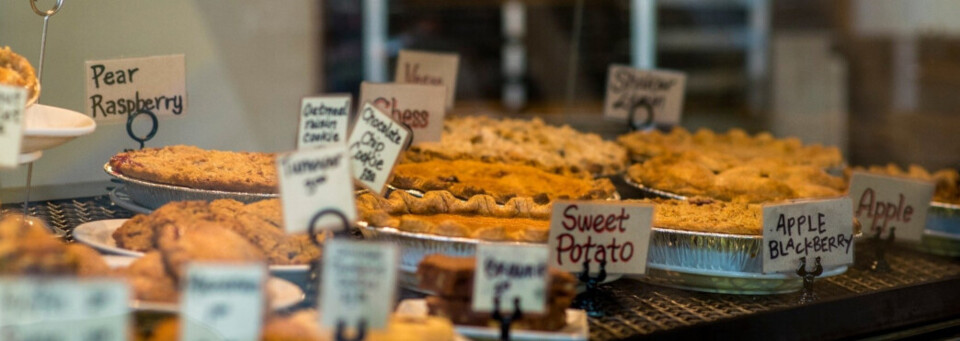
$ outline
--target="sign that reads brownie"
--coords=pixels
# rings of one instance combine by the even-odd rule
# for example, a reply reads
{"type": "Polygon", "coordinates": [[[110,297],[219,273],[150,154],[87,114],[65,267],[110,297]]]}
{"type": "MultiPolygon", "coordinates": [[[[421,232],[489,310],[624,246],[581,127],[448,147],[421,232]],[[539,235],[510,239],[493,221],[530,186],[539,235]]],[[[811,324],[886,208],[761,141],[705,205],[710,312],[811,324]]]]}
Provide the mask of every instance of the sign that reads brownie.
{"type": "Polygon", "coordinates": [[[407,50],[400,50],[398,57],[394,81],[398,83],[407,83],[446,86],[446,109],[452,109],[454,104],[456,83],[459,60],[459,55],[454,54],[407,50]]]}
{"type": "Polygon", "coordinates": [[[608,72],[608,77],[604,109],[604,116],[621,120],[630,118],[630,113],[634,112],[634,120],[648,119],[652,123],[672,125],[679,124],[681,118],[685,87],[686,75],[680,72],[661,70],[645,70],[619,65],[610,65],[608,72]]]}
{"type": "Polygon", "coordinates": [[[546,303],[548,276],[547,268],[549,249],[543,246],[532,245],[526,246],[520,245],[482,243],[477,245],[476,254],[476,273],[474,277],[472,307],[474,311],[488,312],[494,310],[494,298],[500,298],[500,311],[514,311],[513,299],[519,299],[520,310],[524,312],[541,313],[545,311],[546,303]]]}
{"type": "Polygon", "coordinates": [[[808,201],[771,205],[764,205],[763,210],[763,252],[762,261],[764,273],[788,272],[792,273],[796,271],[802,257],[806,257],[809,264],[813,264],[816,257],[821,257],[821,265],[826,268],[849,264],[853,262],[853,241],[854,236],[851,203],[849,197],[824,200],[808,201]]]}
{"type": "Polygon", "coordinates": [[[308,97],[304,97],[301,102],[298,130],[297,149],[309,148],[333,144],[342,144],[346,143],[349,120],[351,98],[349,94],[308,97]]]}
{"type": "Polygon", "coordinates": [[[259,340],[263,316],[264,298],[264,285],[267,277],[265,265],[256,263],[243,264],[235,263],[191,263],[187,265],[186,280],[180,302],[180,340],[259,340]]]}
{"type": "Polygon", "coordinates": [[[22,125],[24,115],[27,93],[26,88],[0,85],[0,168],[12,168],[17,167],[21,148],[23,134],[22,125]]]}
{"type": "Polygon", "coordinates": [[[402,125],[367,102],[364,103],[349,138],[348,143],[353,175],[361,184],[373,191],[382,194],[385,189],[386,183],[400,154],[413,133],[402,125]]]}
{"type": "MultiPolygon", "coordinates": [[[[304,150],[281,155],[276,159],[285,230],[289,233],[301,233],[307,231],[314,216],[327,209],[331,209],[341,214],[349,222],[355,221],[357,216],[354,197],[354,189],[348,151],[346,145],[336,145],[321,148],[304,150]]],[[[333,215],[320,216],[315,226],[320,229],[338,229],[347,228],[340,217],[333,215]]]]}
{"type": "Polygon", "coordinates": [[[548,245],[550,250],[550,265],[572,272],[582,271],[582,264],[588,260],[592,263],[591,272],[598,272],[600,261],[606,261],[606,271],[612,273],[635,274],[643,274],[645,270],[653,212],[653,205],[632,203],[593,201],[558,201],[553,204],[548,245]]]}
{"type": "Polygon", "coordinates": [[[891,228],[895,228],[896,237],[911,241],[921,241],[926,222],[926,215],[935,190],[935,184],[926,181],[860,172],[854,172],[851,178],[849,196],[854,204],[853,208],[854,216],[865,225],[870,233],[883,232],[891,228]]]}
{"type": "Polygon", "coordinates": [[[375,83],[363,82],[361,86],[360,103],[370,102],[376,107],[411,129],[413,133],[413,143],[439,141],[442,133],[445,110],[446,87],[435,85],[384,83],[375,83]]]}
{"type": "Polygon", "coordinates": [[[92,340],[115,341],[127,340],[130,321],[129,310],[130,290],[125,282],[110,280],[88,280],[10,278],[0,281],[0,340],[92,340]]]}
{"type": "Polygon", "coordinates": [[[86,61],[86,101],[85,108],[86,114],[99,121],[125,121],[128,116],[142,110],[147,110],[158,116],[180,116],[186,112],[187,102],[185,68],[185,57],[181,54],[175,55],[106,60],[86,61]]]}
{"type": "Polygon", "coordinates": [[[321,279],[321,298],[319,310],[323,312],[320,322],[322,326],[334,328],[340,323],[344,323],[347,328],[356,328],[361,320],[365,321],[367,327],[373,329],[382,329],[386,327],[390,311],[393,307],[396,285],[398,250],[396,244],[375,242],[335,240],[331,239],[324,244],[323,273],[321,279]]]}

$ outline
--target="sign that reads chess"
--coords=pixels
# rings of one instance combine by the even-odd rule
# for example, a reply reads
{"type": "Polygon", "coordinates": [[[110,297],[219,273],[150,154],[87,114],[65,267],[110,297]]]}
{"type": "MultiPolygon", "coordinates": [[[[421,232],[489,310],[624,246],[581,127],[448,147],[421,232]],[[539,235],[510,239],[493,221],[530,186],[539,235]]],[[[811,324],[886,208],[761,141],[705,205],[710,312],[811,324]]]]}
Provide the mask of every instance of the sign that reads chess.
{"type": "Polygon", "coordinates": [[[476,256],[476,272],[474,278],[472,307],[474,311],[488,312],[494,310],[494,300],[499,298],[500,311],[514,311],[514,299],[519,299],[520,310],[524,312],[541,313],[545,312],[549,275],[547,266],[549,251],[546,247],[534,245],[517,245],[482,243],[477,245],[476,256]]]}
{"type": "Polygon", "coordinates": [[[926,222],[927,212],[935,190],[935,183],[912,179],[873,174],[862,172],[856,172],[852,175],[848,194],[854,205],[854,215],[867,229],[870,233],[883,232],[895,227],[896,237],[911,241],[921,241],[926,222]]]}
{"type": "Polygon", "coordinates": [[[346,145],[336,145],[321,148],[304,150],[281,155],[276,159],[285,229],[289,233],[307,232],[315,216],[329,209],[334,214],[321,215],[314,226],[321,229],[345,229],[344,222],[351,223],[357,219],[354,195],[353,177],[350,168],[350,159],[346,145]]]}
{"type": "Polygon", "coordinates": [[[377,108],[391,116],[395,120],[409,127],[413,133],[413,143],[433,141],[439,141],[442,133],[445,110],[446,87],[438,85],[407,84],[391,83],[375,83],[363,82],[361,86],[360,103],[370,102],[377,108]]]}
{"type": "Polygon", "coordinates": [[[788,272],[793,274],[799,266],[801,257],[806,257],[808,264],[813,264],[815,257],[821,257],[821,264],[826,268],[849,264],[853,264],[854,240],[853,220],[850,198],[838,198],[828,200],[806,201],[773,205],[764,205],[763,210],[763,244],[762,261],[764,273],[788,272]]]}
{"type": "Polygon", "coordinates": [[[130,323],[129,302],[131,293],[126,283],[120,281],[93,279],[87,280],[53,279],[9,278],[0,281],[0,338],[7,340],[62,340],[81,341],[92,340],[115,341],[127,340],[130,323]]]}
{"type": "Polygon", "coordinates": [[[558,201],[553,204],[548,244],[550,252],[550,265],[571,272],[582,271],[583,262],[591,261],[591,272],[599,272],[599,263],[606,260],[606,271],[612,273],[635,274],[643,274],[645,270],[653,213],[653,205],[631,203],[594,201],[558,201]]]}
{"type": "Polygon", "coordinates": [[[361,320],[365,320],[367,328],[382,329],[386,327],[390,312],[393,307],[396,285],[398,250],[396,244],[372,242],[335,240],[331,239],[326,242],[324,249],[320,309],[323,313],[320,322],[324,327],[335,328],[341,321],[347,328],[356,328],[361,320]]]}
{"type": "Polygon", "coordinates": [[[335,95],[311,97],[304,97],[301,102],[298,130],[297,149],[309,148],[334,144],[346,144],[351,98],[347,93],[343,95],[335,95]]]}
{"type": "Polygon", "coordinates": [[[348,140],[349,150],[354,178],[367,188],[377,193],[383,193],[396,161],[411,137],[412,133],[402,125],[366,101],[360,111],[356,122],[348,140]]]}
{"type": "Polygon", "coordinates": [[[27,92],[26,88],[0,85],[0,168],[13,168],[18,166],[23,134],[22,124],[24,119],[25,105],[27,98],[27,92]]]}
{"type": "Polygon", "coordinates": [[[260,336],[265,301],[263,292],[267,277],[266,266],[260,263],[191,263],[187,265],[186,278],[180,302],[180,314],[181,318],[180,331],[180,340],[258,340],[260,336]]]}
{"type": "Polygon", "coordinates": [[[459,54],[440,53],[409,50],[400,50],[398,58],[394,81],[398,83],[405,83],[446,86],[446,109],[453,109],[459,60],[459,54]]]}
{"type": "Polygon", "coordinates": [[[648,122],[669,125],[675,125],[680,123],[684,98],[686,75],[680,72],[661,70],[645,70],[619,65],[611,65],[609,68],[604,110],[605,117],[623,120],[629,119],[632,111],[634,120],[640,122],[644,120],[648,122]]]}
{"type": "Polygon", "coordinates": [[[126,121],[128,116],[142,110],[150,111],[159,117],[171,117],[180,116],[186,113],[187,103],[185,61],[184,54],[176,55],[86,61],[86,94],[85,113],[98,121],[126,121]]]}

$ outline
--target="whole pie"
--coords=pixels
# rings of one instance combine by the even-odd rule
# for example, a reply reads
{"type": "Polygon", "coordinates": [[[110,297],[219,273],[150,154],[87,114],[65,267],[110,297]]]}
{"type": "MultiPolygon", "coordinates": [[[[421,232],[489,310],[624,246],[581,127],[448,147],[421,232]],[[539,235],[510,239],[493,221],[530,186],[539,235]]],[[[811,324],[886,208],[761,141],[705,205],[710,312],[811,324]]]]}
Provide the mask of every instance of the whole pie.
{"type": "Polygon", "coordinates": [[[29,102],[36,99],[39,96],[40,86],[33,67],[26,58],[13,52],[9,47],[0,47],[0,84],[27,88],[29,102]]]}
{"type": "Polygon", "coordinates": [[[113,170],[129,177],[159,183],[200,189],[256,193],[278,193],[278,182],[276,173],[275,154],[266,153],[207,150],[192,146],[176,145],[157,148],[150,148],[120,153],[111,158],[109,162],[113,170]]]}
{"type": "Polygon", "coordinates": [[[955,169],[942,169],[932,173],[923,167],[918,165],[910,165],[907,169],[902,169],[898,166],[892,163],[885,166],[876,165],[867,167],[855,167],[847,169],[845,173],[849,177],[853,171],[865,171],[870,173],[904,177],[935,182],[936,186],[933,201],[954,204],[960,204],[960,173],[955,169]]]}

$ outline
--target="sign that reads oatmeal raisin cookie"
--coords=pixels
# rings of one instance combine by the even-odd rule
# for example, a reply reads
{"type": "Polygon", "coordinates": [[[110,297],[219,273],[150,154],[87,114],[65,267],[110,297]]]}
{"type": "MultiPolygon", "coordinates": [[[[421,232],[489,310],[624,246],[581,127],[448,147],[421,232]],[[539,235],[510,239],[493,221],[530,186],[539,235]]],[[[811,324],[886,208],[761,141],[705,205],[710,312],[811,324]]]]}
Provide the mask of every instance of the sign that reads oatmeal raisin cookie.
{"type": "Polygon", "coordinates": [[[446,87],[437,85],[386,83],[375,83],[363,82],[361,86],[360,103],[370,102],[377,108],[391,116],[395,120],[408,127],[413,133],[413,143],[439,141],[442,133],[446,104],[446,87]]]}
{"type": "Polygon", "coordinates": [[[675,125],[680,123],[684,98],[686,75],[680,72],[661,70],[645,70],[619,65],[612,65],[609,67],[604,109],[604,117],[622,120],[629,119],[631,111],[634,116],[634,121],[670,125],[675,125]]]}
{"type": "Polygon", "coordinates": [[[853,209],[854,215],[863,225],[868,233],[884,232],[894,228],[897,238],[917,242],[921,240],[926,223],[927,212],[935,190],[935,183],[919,180],[860,172],[856,172],[852,175],[849,193],[850,199],[854,202],[853,209]]]}
{"type": "Polygon", "coordinates": [[[301,102],[298,130],[297,149],[302,149],[335,144],[346,144],[350,112],[351,98],[349,94],[336,95],[309,97],[304,97],[301,102]]]}
{"type": "Polygon", "coordinates": [[[180,301],[180,340],[259,340],[264,306],[264,288],[268,273],[264,264],[252,263],[248,264],[228,263],[189,263],[186,270],[186,279],[180,301]]]}
{"type": "Polygon", "coordinates": [[[187,103],[185,64],[184,54],[175,55],[105,60],[86,61],[86,94],[85,113],[98,121],[114,122],[127,120],[128,116],[142,110],[149,111],[159,117],[174,117],[183,115],[186,111],[187,103]]]}
{"type": "Polygon", "coordinates": [[[583,262],[590,261],[590,272],[598,272],[600,261],[606,261],[606,271],[611,273],[634,274],[643,274],[645,270],[654,206],[645,204],[596,201],[558,201],[553,204],[548,244],[550,252],[550,265],[558,267],[565,271],[574,272],[582,271],[583,262]]]}
{"type": "Polygon", "coordinates": [[[446,86],[446,109],[453,109],[459,59],[459,54],[439,53],[401,49],[398,56],[394,81],[398,83],[407,83],[446,86]]]}
{"type": "Polygon", "coordinates": [[[393,307],[396,289],[398,250],[396,244],[364,241],[348,241],[337,239],[328,239],[324,246],[323,271],[321,279],[321,297],[319,311],[323,312],[320,323],[324,327],[335,328],[341,321],[348,329],[356,328],[361,320],[365,321],[367,327],[371,329],[382,329],[386,327],[390,312],[393,307]]]}
{"type": "Polygon", "coordinates": [[[337,145],[320,148],[304,150],[281,155],[276,159],[285,230],[289,233],[298,233],[307,232],[315,216],[318,216],[314,226],[319,229],[343,229],[347,227],[337,214],[323,214],[328,210],[338,213],[349,223],[355,221],[357,216],[354,197],[354,188],[350,166],[350,159],[346,145],[337,145]]]}
{"type": "Polygon", "coordinates": [[[367,188],[377,193],[383,194],[388,179],[399,156],[410,139],[412,134],[408,129],[388,115],[382,112],[368,102],[364,103],[348,140],[349,152],[351,158],[353,177],[367,188]]]}
{"type": "Polygon", "coordinates": [[[546,247],[537,245],[518,245],[481,243],[476,246],[476,273],[474,277],[472,307],[474,311],[488,312],[494,310],[494,300],[500,298],[500,311],[514,311],[514,299],[519,299],[520,310],[524,312],[537,313],[543,313],[546,307],[547,287],[549,276],[547,267],[549,251],[546,247]]]}
{"type": "Polygon", "coordinates": [[[126,282],[101,279],[78,280],[72,279],[53,279],[7,278],[0,281],[0,338],[7,340],[93,340],[116,341],[127,340],[129,326],[131,321],[129,313],[130,290],[126,282]]]}
{"type": "Polygon", "coordinates": [[[23,130],[22,125],[24,117],[25,105],[27,97],[27,93],[26,88],[0,85],[0,168],[13,168],[18,166],[23,134],[23,130]]]}
{"type": "Polygon", "coordinates": [[[799,266],[801,257],[806,257],[808,270],[813,268],[816,257],[820,257],[822,266],[828,268],[853,263],[854,241],[853,219],[850,198],[839,198],[835,199],[803,201],[763,206],[763,242],[762,261],[764,274],[780,272],[795,273],[799,266]]]}

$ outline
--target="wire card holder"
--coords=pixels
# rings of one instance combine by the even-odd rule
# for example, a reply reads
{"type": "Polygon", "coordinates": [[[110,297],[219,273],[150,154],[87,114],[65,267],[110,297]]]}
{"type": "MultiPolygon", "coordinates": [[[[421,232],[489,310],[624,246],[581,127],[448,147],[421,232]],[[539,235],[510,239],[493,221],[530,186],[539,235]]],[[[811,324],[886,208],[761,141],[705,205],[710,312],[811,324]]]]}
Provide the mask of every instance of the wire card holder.
{"type": "Polygon", "coordinates": [[[599,290],[599,285],[606,279],[607,275],[605,267],[606,265],[606,260],[601,260],[599,264],[599,274],[595,277],[590,276],[590,262],[588,258],[583,264],[583,271],[578,275],[578,279],[585,285],[585,291],[577,296],[574,303],[574,307],[585,310],[590,317],[601,317],[606,314],[600,308],[599,300],[601,294],[599,290]]]}

